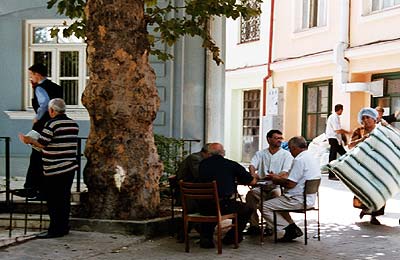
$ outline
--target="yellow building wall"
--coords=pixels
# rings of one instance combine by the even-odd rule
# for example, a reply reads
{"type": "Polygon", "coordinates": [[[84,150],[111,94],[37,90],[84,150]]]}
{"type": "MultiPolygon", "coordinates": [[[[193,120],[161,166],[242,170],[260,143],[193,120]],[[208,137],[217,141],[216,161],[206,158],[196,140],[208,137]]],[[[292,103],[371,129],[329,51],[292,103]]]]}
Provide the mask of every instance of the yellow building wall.
{"type": "Polygon", "coordinates": [[[274,49],[273,60],[284,59],[290,57],[296,57],[308,54],[332,50],[337,42],[337,39],[339,34],[340,14],[339,16],[340,6],[334,1],[327,1],[327,26],[319,28],[314,28],[310,30],[305,30],[301,31],[296,29],[301,21],[301,16],[300,14],[302,1],[298,0],[294,0],[290,1],[287,0],[283,1],[275,1],[274,30],[274,49]]]}
{"type": "Polygon", "coordinates": [[[351,2],[350,29],[351,34],[350,37],[350,46],[355,46],[362,45],[368,43],[385,40],[395,39],[400,37],[400,30],[398,30],[400,23],[400,8],[393,8],[389,10],[385,10],[374,14],[364,14],[363,8],[365,8],[365,1],[357,0],[351,2]]]}

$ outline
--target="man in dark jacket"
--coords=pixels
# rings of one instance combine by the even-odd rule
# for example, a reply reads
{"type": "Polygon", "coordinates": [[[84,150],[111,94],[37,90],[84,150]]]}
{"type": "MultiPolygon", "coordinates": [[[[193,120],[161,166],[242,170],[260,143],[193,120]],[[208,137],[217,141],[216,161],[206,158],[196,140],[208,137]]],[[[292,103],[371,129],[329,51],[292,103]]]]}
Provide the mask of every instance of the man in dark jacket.
{"type": "MultiPolygon", "coordinates": [[[[239,243],[243,238],[242,233],[252,213],[252,209],[248,207],[243,203],[236,201],[235,194],[237,190],[237,183],[248,185],[252,185],[256,184],[257,180],[238,163],[224,158],[225,152],[222,144],[216,143],[209,144],[208,150],[211,157],[203,160],[200,164],[199,170],[200,182],[211,182],[216,180],[220,202],[221,214],[228,214],[237,211],[238,218],[239,243]]],[[[202,223],[201,227],[200,242],[200,246],[204,248],[214,248],[213,233],[216,223],[202,223]]],[[[234,230],[230,229],[225,236],[223,240],[224,244],[234,244],[234,230]]],[[[203,215],[214,214],[215,208],[210,208],[208,204],[199,205],[200,211],[203,215]]]]}
{"type": "MultiPolygon", "coordinates": [[[[36,114],[33,120],[32,130],[33,130],[39,133],[42,131],[45,124],[50,118],[48,110],[48,104],[51,99],[58,98],[63,98],[63,91],[62,87],[47,79],[47,68],[42,64],[37,63],[29,67],[29,71],[30,81],[32,85],[33,91],[32,106],[36,114]]],[[[18,191],[15,195],[27,197],[35,197],[38,195],[42,181],[43,169],[41,152],[34,148],[32,148],[29,165],[24,186],[26,190],[18,191]]]]}

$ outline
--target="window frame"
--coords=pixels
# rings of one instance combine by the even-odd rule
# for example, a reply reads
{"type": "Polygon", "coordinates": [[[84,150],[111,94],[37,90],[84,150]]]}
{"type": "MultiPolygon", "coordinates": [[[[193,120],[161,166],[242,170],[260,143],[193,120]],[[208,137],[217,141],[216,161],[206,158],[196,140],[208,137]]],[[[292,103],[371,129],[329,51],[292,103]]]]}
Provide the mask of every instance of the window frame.
{"type": "MultiPolygon", "coordinates": [[[[379,99],[389,98],[391,106],[390,109],[389,114],[390,114],[394,113],[395,109],[392,109],[392,99],[393,97],[400,98],[400,94],[388,94],[388,80],[396,80],[400,79],[400,71],[398,72],[385,73],[377,74],[373,74],[371,78],[371,81],[382,79],[384,80],[383,92],[383,96],[377,97],[372,97],[371,100],[371,107],[375,107],[379,105],[378,104],[379,99]]],[[[400,121],[400,119],[398,119],[394,122],[397,122],[398,125],[400,121]]]]}
{"type": "MultiPolygon", "coordinates": [[[[52,52],[52,65],[51,69],[52,73],[51,77],[47,77],[58,85],[63,78],[59,74],[60,71],[59,64],[60,53],[64,51],[78,51],[79,62],[78,81],[78,104],[74,105],[67,105],[67,108],[72,109],[84,109],[80,98],[83,92],[89,78],[87,74],[86,49],[87,46],[85,42],[81,43],[41,43],[37,44],[33,43],[33,27],[42,27],[46,26],[50,27],[54,27],[58,26],[65,27],[65,19],[37,19],[33,20],[25,20],[24,26],[25,26],[24,30],[25,34],[24,39],[24,74],[23,84],[24,88],[23,95],[24,104],[23,105],[25,110],[31,110],[32,108],[30,101],[33,95],[32,88],[30,86],[28,69],[33,63],[34,52],[39,51],[52,52]]],[[[67,21],[67,26],[73,22],[72,20],[67,21]]]]}
{"type": "MultiPolygon", "coordinates": [[[[307,82],[303,83],[303,94],[302,115],[302,124],[301,128],[302,136],[304,136],[305,137],[307,141],[311,141],[313,139],[307,139],[307,117],[309,114],[313,114],[317,115],[326,114],[328,118],[331,113],[332,101],[333,85],[333,81],[331,80],[323,80],[325,81],[307,82]],[[329,110],[321,112],[321,111],[316,110],[318,111],[314,113],[308,113],[307,110],[308,100],[307,96],[308,92],[308,89],[313,88],[318,88],[322,86],[325,86],[328,85],[328,100],[327,109],[329,110]]],[[[316,130],[318,130],[318,124],[315,125],[316,130]]],[[[318,135],[312,138],[314,138],[318,136],[320,134],[316,134],[318,135]]]]}
{"type": "Polygon", "coordinates": [[[295,1],[294,9],[295,15],[294,14],[295,20],[295,32],[301,32],[318,29],[318,28],[322,28],[327,26],[328,18],[328,7],[329,1],[325,0],[305,0],[301,1],[295,1]],[[313,9],[312,8],[314,2],[316,1],[317,9],[313,9]],[[306,25],[304,21],[305,15],[307,15],[307,20],[306,25]],[[312,10],[314,10],[314,15],[312,16],[310,14],[312,10]],[[304,6],[307,5],[307,9],[305,12],[304,6]],[[314,21],[311,21],[311,16],[314,17],[314,21]],[[304,2],[307,1],[307,3],[304,2]]]}

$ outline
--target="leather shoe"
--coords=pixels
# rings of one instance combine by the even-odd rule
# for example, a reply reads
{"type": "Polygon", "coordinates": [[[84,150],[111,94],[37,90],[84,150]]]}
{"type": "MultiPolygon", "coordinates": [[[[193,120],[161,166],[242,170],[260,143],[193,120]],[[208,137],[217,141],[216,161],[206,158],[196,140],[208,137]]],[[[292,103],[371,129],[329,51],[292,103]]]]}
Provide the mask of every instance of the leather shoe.
{"type": "Polygon", "coordinates": [[[48,239],[52,238],[63,237],[64,235],[65,234],[58,233],[54,233],[44,232],[46,233],[41,233],[37,235],[36,234],[36,238],[41,239],[48,239]]]}
{"type": "Polygon", "coordinates": [[[302,231],[298,226],[293,223],[288,226],[283,229],[285,229],[285,233],[283,237],[277,240],[279,242],[290,242],[294,240],[296,238],[303,236],[303,232],[302,231]]]}
{"type": "Polygon", "coordinates": [[[380,221],[375,217],[371,217],[370,224],[377,225],[381,225],[380,221]]]}

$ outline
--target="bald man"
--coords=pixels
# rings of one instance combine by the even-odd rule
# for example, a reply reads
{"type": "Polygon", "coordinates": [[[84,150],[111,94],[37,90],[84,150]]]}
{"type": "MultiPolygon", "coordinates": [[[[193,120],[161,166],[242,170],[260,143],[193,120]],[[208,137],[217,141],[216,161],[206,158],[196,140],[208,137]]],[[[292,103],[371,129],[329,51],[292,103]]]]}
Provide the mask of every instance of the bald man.
{"type": "MultiPolygon", "coordinates": [[[[218,143],[211,143],[208,148],[208,150],[210,157],[201,161],[199,170],[200,182],[211,182],[215,180],[217,183],[220,202],[221,213],[226,214],[235,212],[238,213],[239,242],[243,240],[242,232],[244,229],[253,211],[243,203],[236,201],[235,194],[237,190],[237,184],[254,185],[258,180],[245,170],[245,168],[238,163],[224,158],[225,152],[222,144],[218,143]]],[[[211,248],[215,247],[213,240],[213,234],[216,223],[202,223],[200,238],[200,246],[203,248],[211,248]]],[[[223,244],[229,245],[234,243],[234,229],[231,228],[227,233],[223,239],[223,244]]],[[[211,214],[215,214],[215,207],[210,208],[207,204],[200,205],[200,212],[205,215],[211,214]]]]}

